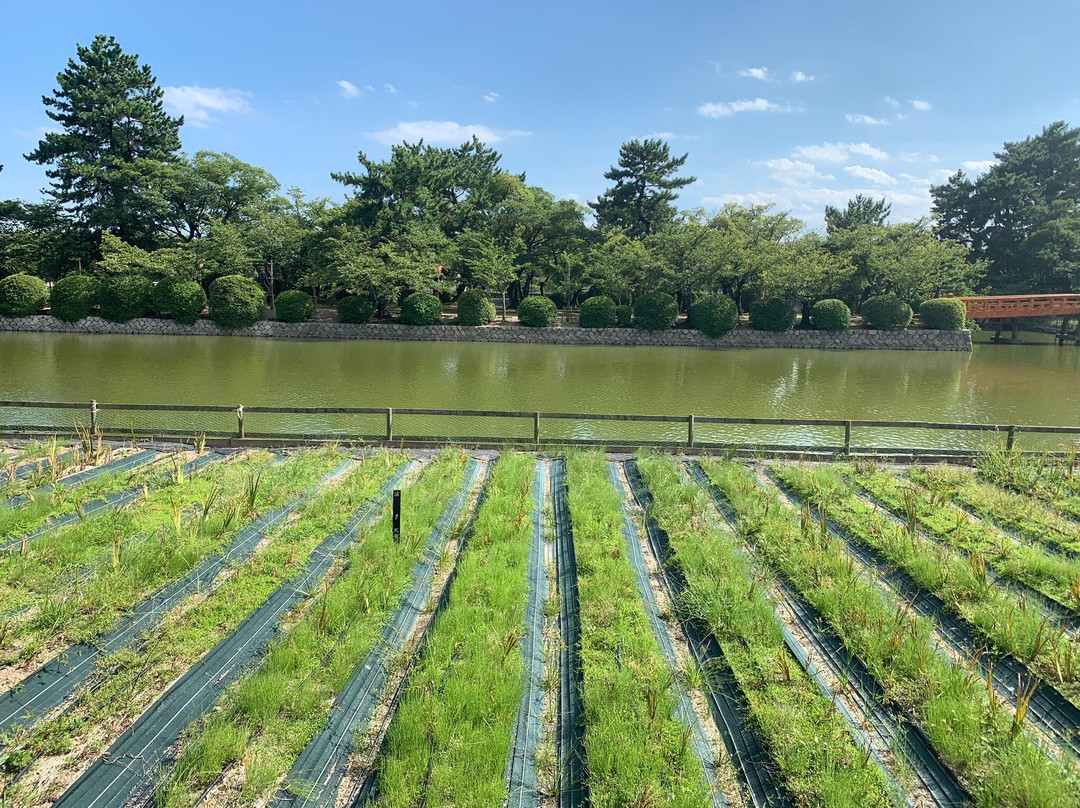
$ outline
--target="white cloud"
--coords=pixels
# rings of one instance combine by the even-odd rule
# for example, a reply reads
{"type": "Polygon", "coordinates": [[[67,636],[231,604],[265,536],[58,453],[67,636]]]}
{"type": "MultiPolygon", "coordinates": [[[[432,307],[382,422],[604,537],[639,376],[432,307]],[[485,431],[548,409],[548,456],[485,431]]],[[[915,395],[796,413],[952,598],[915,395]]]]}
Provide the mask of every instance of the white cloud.
{"type": "Polygon", "coordinates": [[[798,83],[814,81],[816,76],[809,75],[802,71],[793,71],[790,75],[790,79],[792,83],[798,83]]]}
{"type": "Polygon", "coordinates": [[[783,184],[788,185],[804,184],[814,180],[829,180],[836,179],[832,174],[821,174],[811,162],[780,158],[763,161],[757,164],[767,167],[772,178],[783,184]]]}
{"type": "Polygon", "coordinates": [[[358,86],[347,80],[340,80],[335,83],[340,87],[342,97],[347,100],[353,99],[359,97],[361,94],[361,90],[358,86]]]}
{"type": "Polygon", "coordinates": [[[383,87],[386,92],[390,94],[395,95],[399,93],[399,90],[393,85],[389,83],[384,83],[383,87]]]}
{"type": "Polygon", "coordinates": [[[741,100],[730,102],[709,102],[699,106],[698,113],[704,116],[716,118],[729,116],[736,113],[747,111],[791,112],[798,111],[790,106],[782,106],[762,98],[756,98],[751,100],[741,100]]]}
{"type": "Polygon", "coordinates": [[[31,130],[16,130],[16,134],[21,137],[26,139],[39,140],[44,138],[46,134],[53,132],[58,133],[62,130],[53,126],[47,126],[43,125],[31,130]]]}
{"type": "Polygon", "coordinates": [[[899,110],[901,105],[899,101],[889,96],[885,96],[883,100],[891,109],[895,110],[899,110]]]}
{"type": "Polygon", "coordinates": [[[199,128],[204,128],[216,120],[211,113],[240,114],[248,114],[253,111],[247,99],[252,95],[234,88],[206,88],[197,86],[163,87],[164,103],[170,112],[184,116],[185,122],[199,128]]]}
{"type": "Polygon", "coordinates": [[[848,122],[857,124],[876,125],[887,125],[887,121],[883,119],[864,114],[847,113],[845,117],[848,122]]]}
{"type": "Polygon", "coordinates": [[[919,99],[914,99],[909,102],[916,111],[928,111],[932,109],[931,103],[925,100],[919,99]]]}
{"type": "Polygon", "coordinates": [[[490,92],[483,95],[482,94],[482,98],[485,103],[492,104],[496,102],[502,96],[498,93],[494,92],[490,92]]]}
{"type": "Polygon", "coordinates": [[[723,75],[723,71],[720,62],[711,59],[707,61],[714,69],[717,75],[723,75]]]}
{"type": "Polygon", "coordinates": [[[866,156],[876,160],[889,160],[889,154],[865,142],[859,143],[825,142],[821,144],[798,146],[793,151],[794,156],[816,161],[832,163],[840,163],[848,161],[852,155],[866,156]]]}
{"type": "Polygon", "coordinates": [[[702,137],[699,135],[686,135],[680,134],[670,131],[660,131],[647,134],[636,139],[643,140],[649,139],[672,140],[696,140],[702,137]]]}
{"type": "Polygon", "coordinates": [[[844,167],[844,171],[850,175],[873,183],[879,185],[894,186],[898,184],[898,180],[882,170],[858,165],[844,167]]]}
{"type": "Polygon", "coordinates": [[[772,78],[767,67],[756,67],[740,70],[737,74],[742,77],[752,78],[763,81],[771,81],[772,78]]]}
{"type": "Polygon", "coordinates": [[[964,161],[960,163],[961,167],[969,174],[977,175],[985,172],[991,168],[997,162],[994,160],[985,160],[981,161],[964,161]]]}
{"type": "Polygon", "coordinates": [[[391,129],[365,133],[369,137],[387,145],[397,144],[403,141],[414,142],[423,139],[426,143],[456,145],[469,141],[474,135],[487,144],[498,142],[512,137],[527,136],[532,133],[524,130],[507,130],[497,131],[483,125],[473,124],[461,124],[451,121],[415,121],[411,122],[401,122],[391,129]]]}

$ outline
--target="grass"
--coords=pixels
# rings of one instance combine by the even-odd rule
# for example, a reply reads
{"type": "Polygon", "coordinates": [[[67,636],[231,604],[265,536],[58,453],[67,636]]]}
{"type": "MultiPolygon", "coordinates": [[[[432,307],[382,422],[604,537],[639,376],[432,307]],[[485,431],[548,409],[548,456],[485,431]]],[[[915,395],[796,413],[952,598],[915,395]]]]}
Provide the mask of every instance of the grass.
{"type": "Polygon", "coordinates": [[[5,543],[43,526],[49,518],[74,513],[79,514],[81,519],[83,505],[111,494],[141,486],[146,487],[157,477],[166,472],[178,474],[179,465],[171,465],[163,459],[131,471],[107,474],[70,489],[60,480],[47,492],[33,497],[28,501],[14,508],[9,507],[6,503],[0,503],[0,543],[5,543]]]}
{"type": "Polygon", "coordinates": [[[408,806],[499,806],[506,797],[504,770],[511,746],[518,710],[525,691],[524,665],[518,644],[524,632],[527,569],[532,523],[532,482],[535,459],[508,451],[500,457],[466,551],[459,561],[449,603],[430,632],[420,663],[410,675],[408,688],[388,732],[385,749],[377,764],[380,771],[380,807],[401,808],[408,806]]]}
{"type": "Polygon", "coordinates": [[[134,507],[109,512],[101,518],[79,522],[42,537],[0,565],[0,612],[8,615],[0,641],[0,653],[9,661],[30,658],[44,642],[83,642],[112,628],[125,610],[162,585],[183,574],[210,553],[227,546],[236,532],[258,514],[282,505],[316,483],[320,477],[341,461],[334,450],[301,452],[279,465],[272,464],[273,456],[266,452],[251,453],[236,461],[213,465],[178,485],[152,491],[134,507]]]}
{"type": "Polygon", "coordinates": [[[184,744],[174,773],[158,801],[167,806],[191,805],[203,789],[216,779],[222,769],[239,760],[244,759],[239,799],[242,805],[270,797],[300,753],[322,727],[335,695],[341,691],[380,636],[382,627],[408,587],[411,572],[440,513],[461,486],[466,456],[450,452],[441,456],[405,494],[409,504],[403,509],[401,543],[394,543],[388,520],[383,519],[372,532],[349,552],[344,572],[318,592],[300,618],[273,644],[257,670],[229,690],[209,719],[192,727],[184,744]]]}
{"type": "Polygon", "coordinates": [[[912,524],[921,526],[943,543],[984,561],[1004,579],[1016,581],[1032,588],[1080,616],[1080,558],[1072,558],[1049,552],[1042,548],[1019,542],[988,524],[971,518],[968,514],[951,503],[940,493],[934,494],[900,481],[890,473],[873,467],[860,467],[855,470],[854,479],[867,490],[912,524]]]}
{"type": "Polygon", "coordinates": [[[887,596],[856,564],[840,542],[783,506],[776,495],[757,486],[750,469],[729,462],[706,460],[701,465],[738,513],[740,534],[818,610],[853,655],[857,656],[877,679],[887,697],[895,702],[921,727],[942,758],[957,773],[980,806],[1075,807],[1080,794],[1075,774],[1066,766],[1047,757],[1023,731],[1009,707],[999,702],[976,673],[937,654],[932,623],[912,615],[909,608],[887,596]]]}
{"type": "Polygon", "coordinates": [[[1077,471],[1077,457],[1080,446],[1073,444],[1063,457],[1051,457],[1048,452],[1033,456],[1016,449],[992,448],[981,454],[977,462],[978,474],[986,481],[1044,501],[1074,519],[1080,519],[1080,475],[1077,471]]]}
{"type": "Polygon", "coordinates": [[[930,467],[913,467],[908,475],[911,481],[929,490],[932,494],[945,496],[972,509],[982,517],[992,521],[1005,529],[1017,532],[1024,540],[1036,542],[1053,550],[1074,554],[1080,553],[1080,525],[1029,497],[980,481],[972,472],[946,466],[930,467]]]}
{"type": "Polygon", "coordinates": [[[298,518],[274,531],[269,542],[233,571],[209,597],[196,597],[169,616],[138,648],[126,648],[101,660],[98,675],[82,689],[72,710],[6,739],[0,766],[10,777],[39,756],[53,758],[30,767],[23,776],[25,785],[6,783],[0,797],[2,804],[13,806],[35,805],[42,796],[31,793],[36,771],[43,767],[60,782],[71,782],[82,762],[66,757],[74,750],[102,750],[107,740],[129,724],[179,675],[212,648],[263,602],[277,586],[301,573],[310,552],[327,536],[340,529],[359,506],[372,497],[401,458],[391,452],[371,455],[333,486],[323,488],[301,508],[298,518]]]}
{"type": "Polygon", "coordinates": [[[643,454],[637,463],[655,499],[650,514],[668,534],[674,562],[686,577],[687,585],[678,605],[683,614],[702,623],[716,637],[749,704],[751,718],[763,742],[777,764],[784,786],[798,806],[885,806],[891,804],[889,784],[881,769],[856,745],[850,730],[829,700],[817,688],[787,649],[774,607],[765,595],[770,582],[755,575],[748,558],[739,548],[734,536],[712,525],[705,516],[712,506],[703,490],[683,482],[672,460],[643,454]]]}
{"type": "Polygon", "coordinates": [[[1027,664],[1040,677],[1055,683],[1061,692],[1075,702],[1080,700],[1080,666],[1075,645],[1044,615],[1011,592],[997,587],[989,580],[985,564],[978,555],[966,556],[923,538],[909,527],[886,517],[858,498],[839,468],[812,468],[788,465],[775,467],[776,475],[806,500],[821,508],[854,539],[873,548],[911,577],[920,589],[937,595],[950,610],[975,629],[993,648],[1011,654],[1027,664]]]}
{"type": "Polygon", "coordinates": [[[668,668],[649,623],[626,548],[619,497],[610,479],[603,454],[574,452],[567,457],[568,496],[578,570],[585,735],[591,803],[596,808],[656,805],[698,807],[709,803],[709,793],[700,761],[696,759],[691,743],[691,731],[677,716],[678,691],[675,674],[668,668]]]}

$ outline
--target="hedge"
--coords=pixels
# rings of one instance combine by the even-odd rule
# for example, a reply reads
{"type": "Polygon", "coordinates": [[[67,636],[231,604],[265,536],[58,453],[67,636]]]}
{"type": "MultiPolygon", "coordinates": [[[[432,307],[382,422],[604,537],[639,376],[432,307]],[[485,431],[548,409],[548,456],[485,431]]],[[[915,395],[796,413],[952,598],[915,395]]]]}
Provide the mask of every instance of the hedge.
{"type": "Polygon", "coordinates": [[[225,328],[234,328],[247,327],[262,319],[265,313],[266,295],[262,287],[254,281],[242,275],[227,275],[216,278],[210,286],[209,303],[209,316],[212,321],[225,328]]]}
{"type": "Polygon", "coordinates": [[[171,277],[160,281],[154,288],[152,296],[155,309],[159,315],[170,318],[180,323],[190,324],[196,322],[206,307],[207,299],[201,284],[193,280],[188,280],[178,277],[171,277]]]}
{"type": "Polygon", "coordinates": [[[628,328],[632,326],[633,318],[633,307],[630,305],[620,305],[615,308],[616,324],[620,327],[628,328]]]}
{"type": "Polygon", "coordinates": [[[863,303],[862,310],[864,320],[875,329],[894,331],[903,330],[910,324],[913,314],[911,307],[893,294],[873,296],[863,303]]]}
{"type": "Polygon", "coordinates": [[[518,318],[522,324],[531,327],[548,327],[556,322],[558,315],[558,310],[554,301],[547,297],[539,296],[529,296],[522,300],[518,307],[518,318]]]}
{"type": "Polygon", "coordinates": [[[479,290],[471,289],[460,294],[457,302],[458,324],[466,326],[482,326],[494,321],[497,312],[494,305],[485,293],[479,290]]]}
{"type": "Polygon", "coordinates": [[[708,295],[695,302],[691,307],[689,313],[689,323],[691,327],[699,330],[709,337],[716,338],[720,337],[734,329],[738,321],[738,312],[734,301],[726,295],[708,295]]]}
{"type": "Polygon", "coordinates": [[[38,310],[44,307],[49,300],[49,291],[45,283],[40,278],[23,273],[17,273],[0,280],[0,315],[8,317],[21,317],[36,314],[38,310]]]}
{"type": "Polygon", "coordinates": [[[123,274],[105,278],[101,283],[98,293],[100,313],[103,318],[112,322],[121,323],[148,315],[152,308],[153,282],[145,276],[133,274],[123,274]]]}
{"type": "Polygon", "coordinates": [[[50,295],[50,308],[53,316],[68,322],[74,322],[89,316],[92,308],[97,303],[98,283],[93,277],[82,275],[69,275],[57,281],[52,288],[50,295]]]}
{"type": "Polygon", "coordinates": [[[337,305],[338,318],[341,322],[358,324],[366,322],[374,316],[376,309],[369,297],[356,295],[343,298],[337,305]]]}
{"type": "Polygon", "coordinates": [[[416,292],[407,297],[401,307],[401,322],[412,325],[433,325],[441,322],[442,314],[442,304],[439,298],[433,294],[422,292],[416,292]]]}
{"type": "Polygon", "coordinates": [[[819,330],[835,332],[848,330],[850,326],[851,314],[849,307],[840,299],[825,299],[814,304],[810,313],[810,323],[814,329],[819,330]]]}
{"type": "Polygon", "coordinates": [[[657,331],[668,329],[675,325],[678,314],[678,304],[674,297],[664,293],[655,291],[647,293],[633,303],[633,317],[634,327],[642,330],[657,331]]]}
{"type": "Polygon", "coordinates": [[[785,300],[778,298],[769,298],[752,302],[749,308],[749,319],[751,324],[755,329],[773,332],[783,332],[792,329],[796,321],[796,311],[785,300]]]}
{"type": "Polygon", "coordinates": [[[946,330],[964,330],[967,320],[967,308],[963,301],[956,298],[938,298],[924,301],[919,308],[923,326],[927,328],[946,330]]]}
{"type": "Polygon", "coordinates": [[[581,303],[579,315],[579,325],[584,328],[609,328],[615,325],[617,308],[614,301],[609,297],[601,295],[586,299],[581,303]]]}
{"type": "Polygon", "coordinates": [[[279,321],[294,323],[305,322],[314,314],[315,306],[312,296],[301,290],[288,290],[279,295],[275,301],[275,308],[276,316],[279,321]]]}

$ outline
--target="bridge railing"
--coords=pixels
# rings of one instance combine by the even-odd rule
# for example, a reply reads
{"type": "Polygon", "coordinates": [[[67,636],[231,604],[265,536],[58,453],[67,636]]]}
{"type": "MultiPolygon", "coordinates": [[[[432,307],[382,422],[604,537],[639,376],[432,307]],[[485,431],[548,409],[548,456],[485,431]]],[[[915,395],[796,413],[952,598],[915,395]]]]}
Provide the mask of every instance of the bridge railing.
{"type": "Polygon", "coordinates": [[[968,319],[984,319],[1075,315],[1080,314],[1080,294],[1041,294],[1035,295],[991,296],[981,297],[964,297],[956,298],[966,303],[968,319]]]}
{"type": "Polygon", "coordinates": [[[0,434],[11,436],[100,434],[108,438],[191,438],[197,434],[237,445],[262,442],[281,443],[326,440],[356,440],[375,443],[562,444],[683,447],[705,449],[739,447],[768,450],[844,452],[863,451],[923,451],[913,443],[880,447],[854,442],[855,431],[887,430],[892,444],[899,433],[918,437],[938,432],[985,434],[1011,450],[1020,434],[1065,436],[1080,443],[1080,427],[1009,424],[802,418],[749,418],[692,414],[671,415],[369,407],[291,407],[11,401],[0,401],[0,434]],[[777,442],[794,436],[809,443],[777,442]]]}

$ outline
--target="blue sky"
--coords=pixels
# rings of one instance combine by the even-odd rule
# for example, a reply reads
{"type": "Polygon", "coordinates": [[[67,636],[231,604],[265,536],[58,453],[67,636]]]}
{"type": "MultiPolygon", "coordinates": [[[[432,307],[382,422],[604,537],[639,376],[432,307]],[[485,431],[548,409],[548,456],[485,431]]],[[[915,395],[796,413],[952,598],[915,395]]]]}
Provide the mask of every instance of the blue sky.
{"type": "Polygon", "coordinates": [[[699,179],[681,193],[680,206],[716,208],[727,202],[772,203],[819,227],[825,203],[841,205],[858,191],[890,198],[896,221],[929,213],[929,187],[962,166],[977,174],[1005,140],[1023,139],[1056,119],[1080,125],[1080,74],[1074,69],[1080,2],[867,2],[704,3],[700,2],[391,3],[189,2],[182,4],[53,2],[6,8],[0,112],[0,198],[39,199],[44,169],[23,159],[49,124],[40,101],[75,50],[98,33],[111,34],[152,68],[174,112],[184,112],[183,148],[229,152],[314,195],[342,199],[345,191],[328,174],[355,169],[358,150],[380,159],[402,138],[446,145],[461,143],[473,130],[503,153],[503,166],[563,198],[595,199],[623,141],[648,136],[665,136],[676,153],[690,152],[685,170],[699,179]]]}

